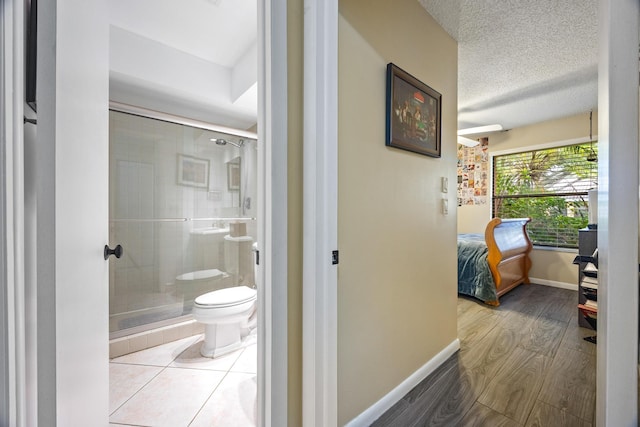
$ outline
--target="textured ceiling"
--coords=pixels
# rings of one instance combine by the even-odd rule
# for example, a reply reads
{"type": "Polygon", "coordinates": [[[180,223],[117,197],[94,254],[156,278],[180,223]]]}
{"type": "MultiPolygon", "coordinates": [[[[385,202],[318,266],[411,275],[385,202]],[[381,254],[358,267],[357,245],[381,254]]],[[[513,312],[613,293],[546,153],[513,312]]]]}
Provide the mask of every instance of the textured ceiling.
{"type": "Polygon", "coordinates": [[[418,0],[422,5],[458,43],[458,129],[497,123],[508,129],[597,109],[597,0],[418,0]]]}

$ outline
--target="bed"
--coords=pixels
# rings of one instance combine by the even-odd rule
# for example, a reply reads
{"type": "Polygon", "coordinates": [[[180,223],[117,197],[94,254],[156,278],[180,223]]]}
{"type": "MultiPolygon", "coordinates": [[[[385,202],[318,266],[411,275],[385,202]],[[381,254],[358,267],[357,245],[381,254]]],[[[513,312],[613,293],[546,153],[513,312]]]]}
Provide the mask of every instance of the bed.
{"type": "Polygon", "coordinates": [[[528,273],[531,266],[531,261],[529,255],[532,248],[532,244],[527,234],[526,228],[531,218],[505,219],[495,218],[490,221],[486,227],[484,237],[480,234],[458,234],[458,293],[476,298],[490,305],[499,306],[499,297],[522,283],[529,283],[528,273]]]}

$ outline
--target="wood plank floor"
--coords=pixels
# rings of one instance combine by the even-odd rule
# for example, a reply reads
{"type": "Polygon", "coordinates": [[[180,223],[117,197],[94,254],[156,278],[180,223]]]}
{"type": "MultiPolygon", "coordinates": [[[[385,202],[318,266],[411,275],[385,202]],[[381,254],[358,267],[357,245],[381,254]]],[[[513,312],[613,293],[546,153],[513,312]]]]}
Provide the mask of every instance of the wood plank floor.
{"type": "Polygon", "coordinates": [[[461,341],[461,349],[376,421],[373,426],[527,426],[561,427],[578,426],[583,427],[595,425],[596,346],[582,339],[595,334],[593,330],[578,327],[577,292],[539,285],[520,286],[501,298],[501,307],[493,308],[471,298],[458,297],[458,336],[461,341]]]}

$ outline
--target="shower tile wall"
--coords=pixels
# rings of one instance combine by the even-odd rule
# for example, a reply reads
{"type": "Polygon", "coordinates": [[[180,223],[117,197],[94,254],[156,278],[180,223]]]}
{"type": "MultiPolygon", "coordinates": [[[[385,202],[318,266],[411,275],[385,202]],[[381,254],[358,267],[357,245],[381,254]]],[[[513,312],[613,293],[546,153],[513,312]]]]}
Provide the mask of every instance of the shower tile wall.
{"type": "MultiPolygon", "coordinates": [[[[177,318],[183,314],[182,300],[175,290],[175,278],[181,274],[202,269],[217,268],[223,271],[222,234],[218,242],[211,239],[207,242],[191,231],[214,226],[211,220],[197,220],[201,218],[224,217],[255,217],[256,205],[252,202],[249,210],[240,208],[247,198],[255,202],[256,186],[255,160],[256,152],[255,142],[240,150],[232,145],[219,146],[209,140],[222,135],[207,130],[111,111],[110,116],[110,245],[122,244],[124,251],[123,258],[110,263],[110,332],[168,318],[177,318]],[[178,184],[178,159],[180,154],[209,162],[209,176],[204,188],[178,184]],[[239,190],[229,190],[227,180],[227,163],[241,156],[243,184],[239,190]],[[171,221],[182,218],[195,219],[192,221],[171,221]]],[[[255,221],[249,221],[247,228],[255,240],[255,221]]]]}

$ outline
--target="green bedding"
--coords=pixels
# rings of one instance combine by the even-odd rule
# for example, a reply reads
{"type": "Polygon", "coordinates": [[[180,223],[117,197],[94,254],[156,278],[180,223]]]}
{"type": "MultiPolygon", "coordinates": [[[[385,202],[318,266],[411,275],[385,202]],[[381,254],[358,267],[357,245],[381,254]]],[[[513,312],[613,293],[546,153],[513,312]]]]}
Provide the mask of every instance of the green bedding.
{"type": "Polygon", "coordinates": [[[458,248],[458,293],[474,297],[485,302],[490,301],[497,301],[495,285],[487,260],[488,249],[483,234],[459,234],[457,246],[458,248]]]}

